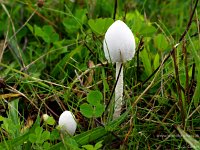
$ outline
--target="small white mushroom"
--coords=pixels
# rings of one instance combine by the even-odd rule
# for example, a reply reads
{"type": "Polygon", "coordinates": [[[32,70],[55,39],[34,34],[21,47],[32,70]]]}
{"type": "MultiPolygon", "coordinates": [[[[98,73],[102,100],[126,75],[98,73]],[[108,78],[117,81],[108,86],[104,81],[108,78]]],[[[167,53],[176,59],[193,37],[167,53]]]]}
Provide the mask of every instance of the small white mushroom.
{"type": "Polygon", "coordinates": [[[43,117],[44,122],[46,122],[48,120],[49,116],[48,114],[43,114],[42,119],[43,117]]]}
{"type": "MultiPolygon", "coordinates": [[[[105,35],[105,38],[103,42],[103,47],[106,59],[110,62],[115,63],[116,63],[116,79],[117,79],[120,69],[121,65],[127,61],[132,59],[134,57],[135,51],[135,39],[133,34],[129,27],[122,21],[118,20],[117,20],[109,27],[105,35]]],[[[113,119],[115,119],[119,117],[121,112],[122,103],[123,91],[123,65],[122,67],[117,84],[115,90],[115,106],[114,110],[113,119]]]]}
{"type": "Polygon", "coordinates": [[[76,130],[77,126],[77,124],[75,120],[75,116],[69,111],[65,111],[60,115],[59,120],[59,125],[61,129],[62,132],[66,132],[70,135],[73,136],[76,130]]]}

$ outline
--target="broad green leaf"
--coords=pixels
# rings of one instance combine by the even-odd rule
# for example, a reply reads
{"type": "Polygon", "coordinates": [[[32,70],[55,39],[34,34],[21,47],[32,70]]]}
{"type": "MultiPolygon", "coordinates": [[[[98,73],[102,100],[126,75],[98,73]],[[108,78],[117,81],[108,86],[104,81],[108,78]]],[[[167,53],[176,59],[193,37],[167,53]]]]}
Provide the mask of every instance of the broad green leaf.
{"type": "Polygon", "coordinates": [[[100,102],[103,98],[103,97],[100,91],[90,91],[87,96],[87,101],[94,106],[98,106],[96,105],[100,104],[100,102]]]}
{"type": "Polygon", "coordinates": [[[145,21],[142,25],[142,27],[140,31],[140,35],[146,36],[150,36],[149,37],[153,35],[156,31],[157,29],[153,26],[151,24],[147,24],[145,21]]]}
{"type": "Polygon", "coordinates": [[[154,66],[154,70],[155,69],[160,65],[160,57],[158,53],[155,55],[155,57],[153,62],[154,66]]]}
{"type": "Polygon", "coordinates": [[[135,12],[130,12],[126,14],[126,22],[133,32],[134,34],[135,35],[147,37],[152,37],[155,33],[157,29],[147,20],[144,19],[143,15],[141,15],[141,13],[137,10],[133,11],[135,12]]]}
{"type": "Polygon", "coordinates": [[[94,19],[96,20],[90,19],[88,22],[88,24],[92,30],[93,31],[96,33],[101,35],[105,33],[109,26],[113,23],[113,19],[109,18],[106,18],[102,19],[104,18],[100,18],[98,19],[94,19]]]}
{"type": "Polygon", "coordinates": [[[75,139],[67,137],[65,138],[64,139],[64,145],[65,149],[76,150],[80,150],[78,146],[78,144],[75,139]]]}
{"type": "Polygon", "coordinates": [[[63,24],[67,33],[69,33],[69,36],[74,35],[73,33],[77,33],[82,27],[82,25],[85,21],[86,20],[86,16],[87,10],[83,9],[77,9],[75,13],[75,14],[70,17],[67,17],[63,19],[63,24]]]}
{"type": "Polygon", "coordinates": [[[50,138],[51,142],[52,141],[59,139],[60,135],[59,131],[57,129],[53,129],[55,130],[51,131],[50,138]]]}
{"type": "Polygon", "coordinates": [[[48,131],[44,131],[41,135],[41,141],[43,142],[47,140],[49,140],[50,136],[50,132],[48,131]]]}
{"type": "Polygon", "coordinates": [[[0,116],[0,121],[3,121],[4,119],[4,117],[0,116]]]}
{"type": "Polygon", "coordinates": [[[50,38],[47,33],[44,32],[41,28],[36,25],[34,25],[34,31],[35,35],[42,38],[45,42],[50,43],[50,38]]]}
{"type": "Polygon", "coordinates": [[[54,118],[52,117],[48,117],[48,119],[44,122],[50,125],[54,125],[56,122],[54,118]]]}
{"type": "Polygon", "coordinates": [[[59,40],[59,36],[54,30],[52,26],[46,25],[44,26],[42,27],[44,28],[42,28],[44,32],[48,35],[49,39],[50,40],[48,41],[53,43],[59,40]]]}
{"type": "Polygon", "coordinates": [[[147,74],[148,77],[152,72],[151,61],[150,59],[147,51],[145,47],[141,52],[140,55],[141,59],[145,69],[145,73],[147,74]]]}
{"type": "Polygon", "coordinates": [[[89,104],[85,103],[80,106],[80,110],[83,115],[88,118],[92,118],[93,116],[93,106],[89,104]]]}
{"type": "Polygon", "coordinates": [[[50,147],[50,143],[46,142],[44,142],[43,147],[43,149],[49,149],[50,147]]]}
{"type": "Polygon", "coordinates": [[[95,106],[94,111],[94,117],[101,117],[105,109],[104,105],[100,104],[99,104],[95,106]]]}
{"type": "Polygon", "coordinates": [[[192,148],[196,150],[200,150],[200,142],[196,140],[191,136],[188,134],[183,130],[179,127],[177,127],[177,129],[183,138],[192,148]]]}
{"type": "Polygon", "coordinates": [[[168,42],[163,34],[158,34],[158,35],[154,37],[154,43],[156,48],[161,51],[166,50],[168,46],[168,42]]]}

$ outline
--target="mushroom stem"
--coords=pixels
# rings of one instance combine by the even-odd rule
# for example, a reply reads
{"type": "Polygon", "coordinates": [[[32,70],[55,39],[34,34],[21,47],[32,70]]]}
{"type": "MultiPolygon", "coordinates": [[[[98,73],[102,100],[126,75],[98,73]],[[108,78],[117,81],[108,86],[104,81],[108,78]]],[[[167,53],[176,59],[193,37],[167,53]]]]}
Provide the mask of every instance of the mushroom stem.
{"type": "Polygon", "coordinates": [[[123,94],[123,67],[122,62],[116,62],[116,81],[117,83],[115,89],[115,105],[114,109],[113,120],[119,117],[121,113],[122,102],[123,94]],[[120,69],[121,67],[121,71],[120,69]]]}

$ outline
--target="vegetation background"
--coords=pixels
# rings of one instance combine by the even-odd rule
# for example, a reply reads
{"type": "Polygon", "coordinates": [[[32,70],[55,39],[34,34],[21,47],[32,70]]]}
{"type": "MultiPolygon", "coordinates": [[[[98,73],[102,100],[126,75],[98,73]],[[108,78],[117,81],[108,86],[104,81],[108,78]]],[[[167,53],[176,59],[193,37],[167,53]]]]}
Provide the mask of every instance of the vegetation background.
{"type": "Polygon", "coordinates": [[[0,0],[0,104],[0,149],[29,149],[85,149],[89,150],[108,149],[200,149],[199,139],[200,133],[200,107],[199,103],[200,97],[200,31],[199,12],[200,5],[197,0],[167,0],[163,1],[159,0],[150,1],[132,0],[62,0],[58,1],[52,0],[22,0],[0,0]],[[119,19],[124,21],[130,28],[135,35],[137,48],[134,59],[124,64],[124,83],[124,102],[123,113],[119,119],[112,121],[113,93],[115,82],[115,69],[114,64],[109,64],[105,59],[102,46],[105,32],[114,21],[119,19]],[[57,124],[59,116],[65,110],[69,110],[75,114],[78,125],[75,135],[71,137],[60,134],[57,124]],[[45,122],[42,118],[43,113],[50,116],[45,122]]]}

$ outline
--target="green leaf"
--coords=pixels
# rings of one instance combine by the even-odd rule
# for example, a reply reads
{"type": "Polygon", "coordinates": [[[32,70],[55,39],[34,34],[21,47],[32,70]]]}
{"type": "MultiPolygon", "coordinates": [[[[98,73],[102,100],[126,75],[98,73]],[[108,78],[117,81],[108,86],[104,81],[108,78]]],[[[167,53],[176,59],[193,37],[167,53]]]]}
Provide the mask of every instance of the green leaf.
{"type": "Polygon", "coordinates": [[[48,131],[44,131],[41,135],[41,141],[43,141],[43,142],[47,140],[49,140],[50,136],[50,132],[48,131]]]}
{"type": "Polygon", "coordinates": [[[47,34],[45,35],[48,35],[49,39],[46,40],[49,40],[49,42],[53,42],[51,43],[58,41],[59,40],[59,36],[54,30],[52,26],[46,25],[44,27],[43,25],[43,29],[42,27],[43,31],[47,34]]]}
{"type": "Polygon", "coordinates": [[[69,33],[69,35],[73,35],[73,33],[77,33],[79,29],[80,30],[82,27],[82,25],[85,21],[87,17],[86,16],[87,10],[85,9],[77,9],[73,17],[73,14],[71,17],[67,17],[63,19],[63,24],[67,33],[69,33]]]}
{"type": "Polygon", "coordinates": [[[41,28],[36,25],[34,25],[34,31],[35,35],[42,38],[45,42],[50,43],[50,39],[48,35],[44,32],[43,31],[41,28]]]}
{"type": "Polygon", "coordinates": [[[159,68],[160,62],[160,57],[158,53],[155,55],[155,56],[153,64],[154,64],[154,68],[155,70],[158,66],[159,68]]]}
{"type": "Polygon", "coordinates": [[[100,91],[90,91],[88,95],[87,96],[87,101],[94,106],[98,105],[99,103],[100,105],[100,101],[104,98],[103,97],[100,91]]]}
{"type": "Polygon", "coordinates": [[[67,137],[65,138],[64,139],[64,143],[65,149],[76,150],[80,150],[78,146],[78,144],[75,139],[67,137]]]}
{"type": "Polygon", "coordinates": [[[85,103],[80,106],[80,110],[83,115],[88,118],[92,118],[93,116],[93,106],[90,104],[85,103]]]}
{"type": "Polygon", "coordinates": [[[56,122],[54,118],[52,117],[48,117],[48,118],[45,122],[46,124],[51,125],[55,125],[56,122]]]}
{"type": "Polygon", "coordinates": [[[43,149],[49,149],[50,147],[50,143],[46,142],[44,142],[43,147],[43,149]]]}
{"type": "Polygon", "coordinates": [[[93,148],[95,147],[92,145],[83,145],[82,147],[86,149],[87,150],[97,150],[93,148]]]}
{"type": "Polygon", "coordinates": [[[4,117],[0,116],[0,121],[3,121],[4,119],[4,117]]]}
{"type": "Polygon", "coordinates": [[[196,150],[200,150],[200,143],[191,136],[188,134],[183,130],[179,127],[177,127],[177,129],[183,138],[192,148],[196,150]]]}
{"type": "Polygon", "coordinates": [[[34,134],[30,134],[29,137],[29,141],[32,143],[36,143],[37,140],[37,136],[34,134]]]}
{"type": "Polygon", "coordinates": [[[161,51],[166,50],[168,46],[168,43],[164,35],[162,34],[158,34],[158,35],[154,37],[154,43],[156,48],[161,51]]]}
{"type": "Polygon", "coordinates": [[[140,34],[144,36],[151,36],[155,33],[157,29],[153,26],[150,24],[144,23],[143,22],[142,27],[140,31],[140,34]]]}
{"type": "Polygon", "coordinates": [[[152,73],[151,60],[150,59],[147,51],[145,47],[141,52],[140,56],[144,66],[145,70],[145,72],[147,75],[148,76],[152,73]]]}
{"type": "Polygon", "coordinates": [[[59,139],[60,135],[60,134],[57,129],[55,129],[51,132],[50,136],[50,140],[53,141],[59,139]]]}
{"type": "Polygon", "coordinates": [[[101,142],[100,140],[97,144],[96,142],[94,149],[95,147],[96,150],[101,148],[103,145],[102,144],[103,140],[101,142]]]}
{"type": "Polygon", "coordinates": [[[104,105],[100,104],[99,104],[95,106],[94,111],[94,116],[97,117],[101,117],[103,113],[105,110],[105,109],[104,105]]]}
{"type": "Polygon", "coordinates": [[[110,18],[103,18],[105,19],[100,18],[98,19],[94,19],[96,20],[90,19],[88,22],[88,24],[92,30],[93,31],[96,33],[101,35],[104,34],[109,27],[113,22],[114,21],[110,18]]]}
{"type": "Polygon", "coordinates": [[[35,134],[39,136],[40,136],[43,130],[39,125],[35,130],[35,134]]]}

